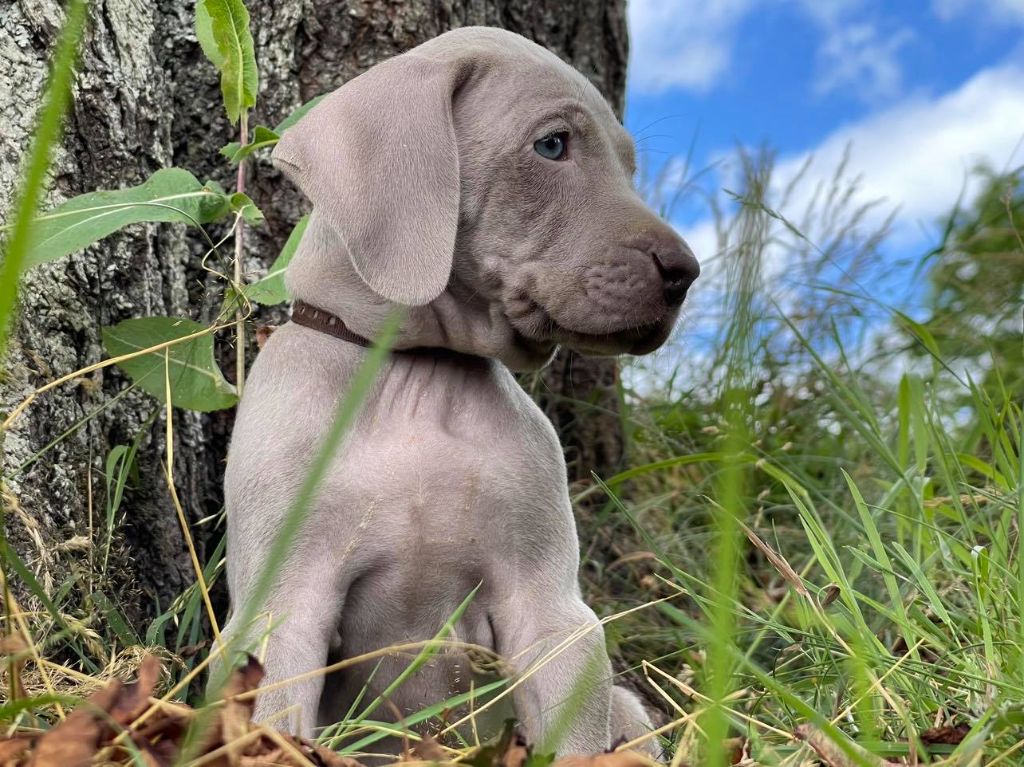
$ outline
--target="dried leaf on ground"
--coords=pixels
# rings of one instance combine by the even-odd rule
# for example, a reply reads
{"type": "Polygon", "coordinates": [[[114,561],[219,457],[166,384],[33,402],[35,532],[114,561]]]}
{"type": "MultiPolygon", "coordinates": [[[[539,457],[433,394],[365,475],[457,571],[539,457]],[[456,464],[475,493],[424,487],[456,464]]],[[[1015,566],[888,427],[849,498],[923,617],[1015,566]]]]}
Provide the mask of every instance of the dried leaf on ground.
{"type": "Polygon", "coordinates": [[[439,744],[437,740],[429,735],[425,735],[419,742],[412,746],[406,758],[412,761],[421,761],[440,762],[447,761],[448,757],[443,747],[439,744]]]}
{"type": "Polygon", "coordinates": [[[530,758],[532,753],[521,733],[517,730],[514,720],[507,720],[501,734],[496,741],[483,745],[467,758],[464,763],[473,767],[522,767],[530,758]]]}
{"type": "MultiPolygon", "coordinates": [[[[203,720],[187,705],[156,700],[152,696],[162,671],[158,659],[147,655],[140,665],[136,682],[127,685],[114,678],[46,733],[26,732],[0,739],[0,767],[84,767],[96,763],[127,767],[143,763],[150,767],[171,767],[181,761],[181,750],[191,726],[203,720]]],[[[254,697],[243,695],[257,689],[265,673],[257,660],[252,657],[227,680],[221,705],[210,710],[201,738],[187,756],[209,767],[361,767],[362,763],[301,739],[252,722],[254,697]]],[[[469,767],[524,767],[549,763],[549,758],[536,757],[510,721],[500,737],[462,760],[469,767]]],[[[636,752],[622,751],[589,756],[575,756],[556,761],[552,767],[656,767],[657,763],[636,752]]],[[[450,763],[451,755],[428,735],[409,754],[419,760],[450,763]]]]}
{"type": "Polygon", "coordinates": [[[725,750],[729,755],[729,765],[739,765],[750,761],[749,749],[749,740],[745,737],[732,737],[722,742],[725,750]]]}
{"type": "Polygon", "coordinates": [[[659,764],[646,756],[636,751],[624,750],[604,753],[590,756],[582,755],[571,755],[555,761],[552,767],[654,767],[659,764]]]}
{"type": "Polygon", "coordinates": [[[0,764],[4,767],[19,764],[24,753],[29,747],[31,742],[28,738],[14,738],[4,741],[0,741],[0,764]]]}
{"type": "Polygon", "coordinates": [[[106,725],[99,719],[113,708],[123,688],[121,681],[113,680],[104,688],[98,691],[76,709],[59,725],[40,736],[34,745],[29,763],[30,767],[87,767],[96,753],[106,725]]]}
{"type": "Polygon", "coordinates": [[[922,743],[926,745],[934,745],[938,744],[947,745],[958,745],[966,738],[972,728],[965,724],[959,724],[933,728],[921,732],[919,736],[922,743]]]}
{"type": "Polygon", "coordinates": [[[148,654],[143,660],[139,668],[137,681],[122,688],[116,697],[109,712],[113,720],[122,727],[127,726],[140,716],[149,705],[149,699],[153,692],[160,675],[161,667],[157,658],[148,654]]]}

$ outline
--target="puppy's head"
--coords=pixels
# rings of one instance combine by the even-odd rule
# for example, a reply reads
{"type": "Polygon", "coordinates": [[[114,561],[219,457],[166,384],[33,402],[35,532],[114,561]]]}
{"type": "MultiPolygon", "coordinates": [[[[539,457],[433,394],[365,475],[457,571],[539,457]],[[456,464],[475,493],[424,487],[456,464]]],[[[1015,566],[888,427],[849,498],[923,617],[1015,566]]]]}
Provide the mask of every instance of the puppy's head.
{"type": "Polygon", "coordinates": [[[336,235],[361,280],[382,300],[423,307],[445,294],[471,306],[485,305],[489,323],[506,323],[512,335],[540,350],[560,343],[587,353],[647,353],[665,342],[699,266],[686,244],[640,200],[633,188],[634,150],[632,141],[599,93],[583,76],[544,49],[512,33],[483,27],[452,31],[376,67],[334,92],[284,135],[273,157],[313,202],[316,217],[336,235]]]}

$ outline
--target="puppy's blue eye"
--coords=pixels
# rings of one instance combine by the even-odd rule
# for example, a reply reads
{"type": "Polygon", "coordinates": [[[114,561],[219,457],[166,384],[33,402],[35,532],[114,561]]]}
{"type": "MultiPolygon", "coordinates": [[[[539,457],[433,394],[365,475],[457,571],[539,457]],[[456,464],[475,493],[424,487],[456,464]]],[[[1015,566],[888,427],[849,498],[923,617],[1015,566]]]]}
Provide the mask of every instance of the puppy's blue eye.
{"type": "Polygon", "coordinates": [[[563,160],[566,156],[568,141],[568,132],[561,132],[551,134],[540,139],[533,144],[536,152],[543,157],[550,160],[563,160]]]}

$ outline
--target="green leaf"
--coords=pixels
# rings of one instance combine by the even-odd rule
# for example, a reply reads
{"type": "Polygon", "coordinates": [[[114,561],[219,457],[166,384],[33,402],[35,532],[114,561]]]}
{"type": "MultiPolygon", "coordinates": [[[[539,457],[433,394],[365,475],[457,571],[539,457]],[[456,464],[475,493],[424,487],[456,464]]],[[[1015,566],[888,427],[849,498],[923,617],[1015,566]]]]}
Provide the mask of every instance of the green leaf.
{"type": "MultiPolygon", "coordinates": [[[[172,345],[160,350],[122,361],[119,365],[140,387],[165,403],[165,353],[170,364],[170,386],[173,405],[192,410],[206,412],[232,407],[237,401],[235,388],[225,380],[215,361],[212,334],[207,334],[172,345]]],[[[124,321],[103,331],[103,341],[108,354],[115,357],[135,352],[201,332],[205,326],[187,319],[164,317],[146,317],[124,321]]]]}
{"type": "Polygon", "coordinates": [[[292,126],[328,94],[322,94],[303,104],[272,129],[262,125],[255,126],[251,142],[244,146],[237,142],[230,142],[219,150],[220,154],[227,158],[233,164],[237,164],[241,161],[260,149],[273,146],[279,141],[282,133],[292,126]]]}
{"type": "Polygon", "coordinates": [[[269,270],[266,276],[246,288],[245,292],[249,300],[267,306],[283,303],[288,299],[284,283],[284,277],[286,269],[296,251],[308,223],[309,215],[302,217],[293,229],[281,252],[269,270]]]}
{"type": "Polygon", "coordinates": [[[231,124],[237,123],[242,112],[255,106],[258,87],[258,73],[253,40],[249,26],[249,14],[242,0],[197,0],[196,9],[195,32],[203,52],[220,72],[222,97],[231,124]]]}
{"type": "Polygon", "coordinates": [[[118,190],[100,190],[75,197],[34,220],[34,230],[26,261],[28,267],[55,260],[82,249],[130,224],[145,222],[181,222],[198,225],[217,220],[230,210],[229,199],[217,185],[208,182],[204,187],[190,172],[177,168],[158,170],[141,185],[118,190]]]}
{"type": "Polygon", "coordinates": [[[242,160],[259,150],[276,144],[280,138],[279,134],[275,131],[262,125],[255,125],[251,142],[243,146],[238,142],[232,142],[221,148],[220,154],[226,157],[231,163],[236,165],[242,160]]]}
{"type": "Polygon", "coordinates": [[[241,214],[244,220],[252,224],[261,224],[264,220],[264,216],[262,212],[255,204],[249,196],[241,192],[236,192],[230,196],[230,202],[232,211],[241,214]]]}
{"type": "Polygon", "coordinates": [[[941,353],[937,343],[934,337],[925,325],[914,320],[907,315],[897,310],[893,309],[893,313],[899,323],[903,325],[905,331],[917,339],[930,354],[937,359],[941,359],[941,353]]]}
{"type": "Polygon", "coordinates": [[[273,130],[279,135],[283,133],[297,122],[309,111],[319,103],[327,94],[321,94],[306,102],[281,121],[273,130]]]}

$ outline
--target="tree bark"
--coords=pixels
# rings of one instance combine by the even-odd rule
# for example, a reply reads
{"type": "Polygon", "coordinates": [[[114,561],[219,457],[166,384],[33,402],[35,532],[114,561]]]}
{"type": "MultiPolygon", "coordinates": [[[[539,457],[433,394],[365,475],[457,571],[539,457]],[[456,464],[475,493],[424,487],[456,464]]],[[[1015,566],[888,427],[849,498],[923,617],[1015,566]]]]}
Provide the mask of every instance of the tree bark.
{"type": "MultiPolygon", "coordinates": [[[[42,395],[2,439],[5,527],[13,546],[50,590],[84,568],[96,569],[95,550],[104,547],[106,488],[103,472],[109,450],[140,435],[141,446],[114,538],[110,570],[96,586],[116,598],[127,617],[137,625],[195,580],[163,474],[165,420],[160,404],[137,389],[125,392],[127,381],[116,369],[108,368],[42,395]]],[[[216,151],[235,137],[222,111],[217,75],[201,54],[193,32],[193,7],[174,0],[140,3],[129,0],[93,0],[65,138],[54,165],[48,203],[92,190],[138,184],[158,168],[175,165],[233,187],[232,171],[216,151]]],[[[473,24],[506,27],[546,45],[587,75],[622,114],[627,48],[624,0],[253,0],[248,2],[260,69],[259,101],[252,121],[273,125],[310,97],[334,89],[377,62],[454,27],[473,24]]],[[[9,412],[38,386],[103,358],[99,329],[130,317],[164,314],[209,321],[219,305],[215,282],[199,264],[205,246],[195,232],[176,225],[142,226],[114,236],[80,254],[31,270],[22,281],[19,317],[0,384],[0,413],[9,412]]],[[[63,17],[58,0],[17,0],[0,8],[0,103],[6,128],[0,134],[0,211],[7,213],[33,127],[51,48],[63,17]]],[[[548,409],[568,439],[569,458],[578,477],[605,470],[618,460],[617,418],[598,424],[594,412],[586,411],[587,431],[560,397],[582,395],[615,413],[607,391],[615,366],[562,357],[547,375],[548,409]]],[[[229,411],[208,416],[175,410],[175,482],[201,551],[221,537],[213,524],[193,525],[220,510],[222,466],[232,420],[229,411]]],[[[273,259],[307,203],[263,158],[252,169],[248,191],[267,216],[265,227],[248,232],[245,271],[259,274],[273,259]]],[[[279,309],[254,317],[253,325],[282,319],[279,309]]],[[[225,360],[233,354],[223,338],[225,360]]]]}

